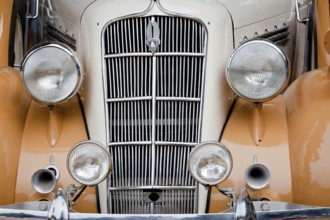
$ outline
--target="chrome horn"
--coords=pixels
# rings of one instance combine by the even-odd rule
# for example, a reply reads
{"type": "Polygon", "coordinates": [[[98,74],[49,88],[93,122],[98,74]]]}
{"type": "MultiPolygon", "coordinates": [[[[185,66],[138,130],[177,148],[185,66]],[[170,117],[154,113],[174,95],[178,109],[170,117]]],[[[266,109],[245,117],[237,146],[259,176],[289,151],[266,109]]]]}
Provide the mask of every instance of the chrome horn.
{"type": "Polygon", "coordinates": [[[55,187],[59,178],[59,169],[55,166],[53,164],[53,157],[51,157],[51,164],[45,168],[37,170],[32,176],[31,183],[34,189],[38,192],[42,194],[46,194],[49,193],[54,190],[55,187]]]}
{"type": "Polygon", "coordinates": [[[254,164],[247,168],[249,169],[246,170],[245,177],[246,183],[253,189],[261,189],[265,187],[269,184],[270,180],[270,172],[266,166],[262,164],[256,162],[256,155],[254,158],[254,164]]]}

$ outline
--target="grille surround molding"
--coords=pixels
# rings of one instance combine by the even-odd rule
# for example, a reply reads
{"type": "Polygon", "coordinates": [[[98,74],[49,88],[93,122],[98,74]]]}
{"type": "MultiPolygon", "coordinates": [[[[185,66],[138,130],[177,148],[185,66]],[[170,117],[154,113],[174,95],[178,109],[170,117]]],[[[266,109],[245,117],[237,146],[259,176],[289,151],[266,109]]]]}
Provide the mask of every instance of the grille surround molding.
{"type": "MultiPolygon", "coordinates": [[[[146,102],[152,102],[152,111],[156,109],[155,107],[156,103],[166,102],[176,102],[199,103],[198,110],[199,108],[198,131],[198,137],[195,141],[182,143],[174,141],[165,141],[153,139],[151,140],[119,142],[114,143],[110,141],[109,126],[110,122],[106,121],[107,131],[107,145],[111,154],[113,153],[111,149],[117,146],[121,147],[133,144],[140,148],[146,145],[161,146],[170,148],[172,146],[178,145],[182,147],[189,147],[190,151],[196,144],[200,142],[201,134],[201,126],[204,86],[206,56],[207,40],[207,30],[205,25],[197,19],[185,16],[181,16],[175,15],[175,18],[180,19],[186,19],[199,24],[202,29],[203,34],[202,49],[202,53],[190,52],[192,53],[182,52],[157,52],[152,56],[152,52],[146,52],[120,53],[114,54],[106,53],[107,49],[105,48],[107,46],[105,37],[102,45],[104,66],[103,68],[104,86],[106,88],[108,87],[107,70],[107,60],[119,58],[149,57],[152,61],[153,64],[162,57],[167,57],[177,59],[184,57],[198,59],[198,58],[202,60],[200,67],[202,74],[200,81],[200,93],[199,97],[169,96],[160,96],[153,94],[149,94],[140,96],[128,97],[109,97],[108,89],[105,89],[105,94],[106,118],[109,119],[109,103],[146,102]]],[[[198,184],[190,177],[191,184],[186,186],[181,186],[180,184],[174,185],[154,184],[155,180],[154,178],[155,168],[154,166],[151,170],[146,172],[152,172],[152,177],[151,184],[147,185],[139,184],[126,184],[126,186],[117,186],[115,187],[111,185],[111,175],[108,179],[108,198],[109,210],[111,210],[113,205],[110,197],[112,192],[123,190],[146,190],[150,189],[175,190],[181,193],[182,189],[187,191],[193,190],[194,198],[193,210],[186,213],[190,213],[197,212],[197,206],[198,198],[197,194],[198,188],[198,184]]],[[[127,19],[140,19],[141,17],[135,16],[127,17],[121,19],[117,19],[106,24],[102,36],[106,35],[107,29],[111,24],[127,19]]],[[[152,164],[155,164],[155,147],[153,147],[151,154],[153,159],[152,164]]],[[[153,89],[151,92],[156,90],[156,82],[152,82],[153,89]]],[[[153,214],[155,210],[152,207],[149,213],[153,214]]],[[[182,161],[181,167],[188,169],[182,161]]],[[[167,16],[162,15],[162,17],[172,18],[173,15],[167,16]]],[[[141,16],[143,18],[154,17],[156,16],[141,16]]],[[[155,125],[155,117],[153,116],[153,120],[152,124],[155,125]]],[[[175,211],[171,212],[171,211],[167,213],[179,213],[175,211]]],[[[155,137],[155,131],[152,131],[153,135],[155,137]]],[[[155,130],[155,126],[150,129],[155,130]]],[[[155,80],[154,79],[151,75],[151,80],[155,80]]],[[[157,72],[155,69],[151,72],[157,72]]],[[[134,212],[136,209],[132,208],[134,212]]],[[[153,112],[153,115],[157,113],[153,112]]],[[[162,154],[159,151],[158,154],[162,154]]],[[[115,198],[118,195],[114,195],[115,198]]],[[[127,205],[132,206],[132,204],[127,205]]]]}

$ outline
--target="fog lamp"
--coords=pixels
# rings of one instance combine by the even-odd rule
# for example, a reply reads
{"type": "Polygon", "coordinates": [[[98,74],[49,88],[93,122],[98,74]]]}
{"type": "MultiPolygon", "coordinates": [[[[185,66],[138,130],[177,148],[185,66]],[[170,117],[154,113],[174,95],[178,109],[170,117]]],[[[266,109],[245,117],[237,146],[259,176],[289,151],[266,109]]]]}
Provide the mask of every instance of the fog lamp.
{"type": "Polygon", "coordinates": [[[24,85],[28,93],[33,99],[42,104],[51,105],[57,104],[67,100],[74,96],[79,89],[83,79],[82,68],[80,63],[71,48],[63,44],[57,43],[48,43],[44,44],[38,45],[30,50],[23,60],[21,67],[21,69],[24,85]]]}
{"type": "Polygon", "coordinates": [[[225,145],[217,142],[206,142],[198,145],[193,149],[189,156],[188,163],[189,169],[192,176],[199,182],[205,185],[215,185],[220,183],[224,181],[229,175],[232,169],[232,158],[231,154],[225,145]]]}
{"type": "Polygon", "coordinates": [[[96,142],[90,141],[82,141],[75,145],[72,149],[68,155],[67,160],[67,167],[69,172],[73,178],[78,182],[85,185],[94,185],[99,183],[103,181],[109,174],[112,168],[112,161],[109,154],[101,144],[96,142]]]}
{"type": "Polygon", "coordinates": [[[287,83],[289,76],[289,63],[287,58],[280,48],[271,42],[264,40],[253,40],[242,44],[235,50],[230,59],[227,68],[227,79],[231,87],[237,95],[245,99],[256,102],[263,102],[271,99],[280,93],[287,83]]]}

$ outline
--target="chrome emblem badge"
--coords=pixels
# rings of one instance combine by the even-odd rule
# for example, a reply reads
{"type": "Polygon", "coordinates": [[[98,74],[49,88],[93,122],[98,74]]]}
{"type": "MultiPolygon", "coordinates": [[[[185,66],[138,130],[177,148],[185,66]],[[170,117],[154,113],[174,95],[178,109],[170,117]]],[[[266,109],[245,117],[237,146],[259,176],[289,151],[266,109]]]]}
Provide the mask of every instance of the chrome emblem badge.
{"type": "Polygon", "coordinates": [[[160,32],[159,26],[158,24],[153,17],[147,27],[146,32],[146,38],[147,38],[146,42],[149,48],[153,55],[156,52],[160,44],[160,38],[159,40],[160,32]]]}

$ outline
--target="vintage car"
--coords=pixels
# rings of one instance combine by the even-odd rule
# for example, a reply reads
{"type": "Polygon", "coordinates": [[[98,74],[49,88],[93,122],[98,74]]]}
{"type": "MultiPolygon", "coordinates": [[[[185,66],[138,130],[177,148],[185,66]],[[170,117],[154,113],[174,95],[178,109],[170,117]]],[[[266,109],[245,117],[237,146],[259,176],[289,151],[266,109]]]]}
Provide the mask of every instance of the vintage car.
{"type": "Polygon", "coordinates": [[[0,0],[0,206],[0,218],[101,219],[131,218],[170,219],[186,218],[207,219],[249,219],[330,217],[330,169],[327,162],[330,155],[330,131],[328,127],[330,104],[329,66],[330,62],[329,2],[322,0],[310,1],[302,0],[90,0],[0,0]]]}

